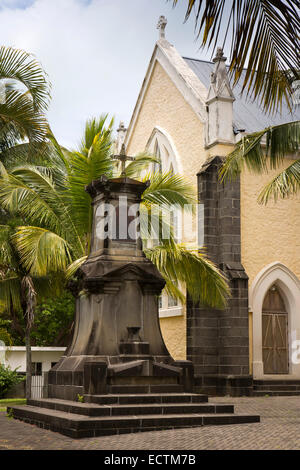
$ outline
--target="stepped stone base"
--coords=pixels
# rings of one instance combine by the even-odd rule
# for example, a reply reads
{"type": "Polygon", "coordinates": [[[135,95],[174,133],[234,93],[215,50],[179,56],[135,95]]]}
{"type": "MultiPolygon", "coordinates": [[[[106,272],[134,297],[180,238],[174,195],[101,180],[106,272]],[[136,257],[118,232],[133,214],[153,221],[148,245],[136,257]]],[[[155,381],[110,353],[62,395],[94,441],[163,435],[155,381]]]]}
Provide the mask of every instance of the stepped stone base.
{"type": "Polygon", "coordinates": [[[203,393],[212,396],[225,396],[227,395],[235,397],[244,396],[253,396],[253,377],[249,375],[242,376],[224,375],[205,375],[194,377],[194,390],[198,393],[203,393]]]}
{"type": "Polygon", "coordinates": [[[84,403],[57,399],[50,399],[28,400],[28,405],[10,407],[14,418],[53,431],[75,438],[91,437],[105,435],[161,430],[209,425],[217,425],[251,423],[256,423],[260,421],[260,417],[256,415],[235,415],[233,405],[208,403],[208,396],[190,393],[170,393],[164,394],[158,393],[128,395],[124,394],[84,395],[84,403]]]}
{"type": "Polygon", "coordinates": [[[267,396],[265,395],[272,396],[300,396],[300,380],[254,380],[253,385],[253,396],[267,396]]]}

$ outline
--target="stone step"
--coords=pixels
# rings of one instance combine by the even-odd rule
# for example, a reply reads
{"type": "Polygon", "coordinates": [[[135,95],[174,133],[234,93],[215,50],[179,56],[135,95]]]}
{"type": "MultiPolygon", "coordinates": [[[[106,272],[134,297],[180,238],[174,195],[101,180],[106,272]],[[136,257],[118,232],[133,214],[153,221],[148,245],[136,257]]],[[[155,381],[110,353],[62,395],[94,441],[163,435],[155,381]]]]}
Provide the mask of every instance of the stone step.
{"type": "Polygon", "coordinates": [[[255,397],[272,396],[300,396],[300,391],[283,391],[265,390],[254,390],[253,392],[253,396],[255,397]]]}
{"type": "Polygon", "coordinates": [[[277,380],[254,380],[253,383],[254,386],[267,385],[271,385],[269,386],[276,385],[295,385],[300,386],[300,380],[287,380],[289,379],[283,380],[279,380],[275,379],[277,380]]]}
{"type": "Polygon", "coordinates": [[[151,415],[174,414],[188,414],[197,413],[204,414],[229,413],[233,413],[234,409],[233,405],[223,404],[184,403],[134,404],[122,404],[98,405],[91,403],[78,403],[66,400],[48,399],[29,399],[27,402],[28,405],[42,408],[53,409],[59,411],[88,416],[116,416],[151,415]]]}
{"type": "Polygon", "coordinates": [[[267,385],[263,384],[265,385],[254,385],[253,390],[262,391],[266,390],[279,391],[300,391],[300,385],[277,385],[267,385]]]}
{"type": "Polygon", "coordinates": [[[131,394],[138,393],[136,394],[155,393],[182,393],[184,390],[182,385],[176,384],[156,384],[154,385],[149,384],[145,385],[108,385],[107,388],[109,394],[131,394]]]}
{"type": "Polygon", "coordinates": [[[115,394],[97,395],[84,395],[84,399],[85,403],[93,403],[101,405],[108,404],[141,404],[164,403],[208,403],[208,395],[189,393],[167,393],[169,394],[160,393],[154,394],[156,393],[147,393],[145,394],[123,394],[119,395],[115,394]]]}
{"type": "Polygon", "coordinates": [[[76,414],[27,405],[25,406],[15,406],[7,409],[12,412],[15,419],[19,419],[28,423],[37,425],[43,428],[58,432],[73,438],[90,437],[106,435],[137,432],[190,427],[195,427],[207,425],[219,425],[249,423],[255,423],[260,421],[259,416],[255,415],[215,414],[183,414],[153,415],[128,416],[102,417],[88,417],[76,414]]]}

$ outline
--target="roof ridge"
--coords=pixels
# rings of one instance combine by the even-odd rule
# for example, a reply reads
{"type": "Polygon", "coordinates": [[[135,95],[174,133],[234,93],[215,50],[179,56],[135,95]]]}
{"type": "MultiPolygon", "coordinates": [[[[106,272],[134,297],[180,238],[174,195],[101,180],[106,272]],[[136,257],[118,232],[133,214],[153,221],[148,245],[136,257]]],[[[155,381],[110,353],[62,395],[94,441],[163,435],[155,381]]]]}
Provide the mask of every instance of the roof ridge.
{"type": "MultiPolygon", "coordinates": [[[[214,63],[210,61],[202,59],[199,59],[191,57],[186,56],[182,56],[183,59],[191,60],[194,61],[207,63],[213,65],[214,65],[214,63]]],[[[243,70],[248,70],[248,68],[247,67],[243,67],[243,70]]],[[[230,66],[226,64],[227,69],[230,66]]]]}

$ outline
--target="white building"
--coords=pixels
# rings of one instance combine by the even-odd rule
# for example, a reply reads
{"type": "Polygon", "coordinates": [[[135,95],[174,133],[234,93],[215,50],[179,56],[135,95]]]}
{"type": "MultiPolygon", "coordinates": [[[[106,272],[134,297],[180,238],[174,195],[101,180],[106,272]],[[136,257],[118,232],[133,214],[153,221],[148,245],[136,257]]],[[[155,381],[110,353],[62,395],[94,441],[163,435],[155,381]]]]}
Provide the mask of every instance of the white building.
{"type": "MultiPolygon", "coordinates": [[[[49,371],[60,359],[66,348],[64,347],[36,347],[34,346],[31,348],[32,352],[32,368],[33,372],[32,381],[32,397],[35,398],[42,396],[42,390],[44,383],[44,373],[49,371]]],[[[25,374],[26,370],[26,350],[25,346],[0,346],[0,363],[11,367],[11,369],[19,369],[17,371],[25,374]]],[[[8,395],[12,397],[23,397],[25,390],[24,385],[26,383],[22,383],[14,389],[8,395]]]]}

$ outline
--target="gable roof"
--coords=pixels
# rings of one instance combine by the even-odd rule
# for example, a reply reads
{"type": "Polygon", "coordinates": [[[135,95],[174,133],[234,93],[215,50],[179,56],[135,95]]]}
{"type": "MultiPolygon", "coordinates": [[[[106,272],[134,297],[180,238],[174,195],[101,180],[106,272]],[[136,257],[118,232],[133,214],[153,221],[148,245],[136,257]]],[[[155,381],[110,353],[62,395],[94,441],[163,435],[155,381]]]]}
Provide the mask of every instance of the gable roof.
{"type": "MultiPolygon", "coordinates": [[[[258,101],[252,101],[249,97],[248,100],[245,91],[241,97],[243,77],[247,71],[245,69],[240,80],[233,89],[235,100],[233,105],[234,121],[234,126],[235,130],[239,130],[243,129],[248,133],[259,131],[271,125],[277,125],[292,121],[300,120],[300,108],[299,104],[294,107],[293,114],[290,113],[287,105],[283,103],[281,113],[277,112],[275,115],[265,113],[260,106],[258,101]]],[[[214,63],[201,60],[184,57],[183,58],[187,64],[199,79],[201,83],[209,90],[211,73],[214,71],[215,65],[214,63]]]]}
{"type": "Polygon", "coordinates": [[[136,123],[152,73],[154,69],[156,62],[160,64],[173,83],[193,110],[201,122],[204,123],[206,119],[206,107],[205,102],[207,94],[207,89],[199,80],[197,76],[178,52],[174,46],[165,39],[161,39],[156,42],[152,56],[135,105],[125,138],[125,146],[127,147],[136,123]]]}
{"type": "MultiPolygon", "coordinates": [[[[173,45],[163,38],[157,41],[136,103],[132,115],[125,138],[125,142],[126,148],[130,141],[144,98],[156,61],[161,65],[173,83],[193,110],[203,124],[207,119],[206,106],[206,101],[210,84],[211,73],[214,69],[214,63],[210,62],[181,56],[173,45]]],[[[271,125],[276,125],[293,121],[300,120],[300,105],[297,105],[293,114],[290,113],[286,105],[283,105],[281,114],[268,115],[261,108],[258,103],[246,98],[246,93],[240,96],[242,86],[240,81],[233,89],[235,100],[233,104],[234,120],[234,129],[237,134],[239,130],[244,130],[249,133],[261,130],[271,125]]]]}

